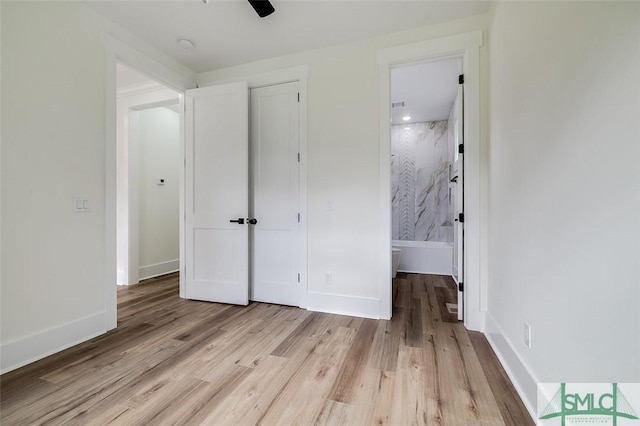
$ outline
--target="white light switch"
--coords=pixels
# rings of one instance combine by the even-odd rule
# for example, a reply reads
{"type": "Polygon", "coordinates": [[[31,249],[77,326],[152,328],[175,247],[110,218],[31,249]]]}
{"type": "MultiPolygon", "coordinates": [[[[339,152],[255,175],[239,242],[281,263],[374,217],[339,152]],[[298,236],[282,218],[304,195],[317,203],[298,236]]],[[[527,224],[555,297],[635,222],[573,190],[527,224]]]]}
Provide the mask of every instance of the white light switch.
{"type": "Polygon", "coordinates": [[[81,196],[82,197],[74,197],[73,200],[73,206],[72,211],[75,212],[82,213],[86,213],[91,211],[91,206],[89,198],[81,196]]]}

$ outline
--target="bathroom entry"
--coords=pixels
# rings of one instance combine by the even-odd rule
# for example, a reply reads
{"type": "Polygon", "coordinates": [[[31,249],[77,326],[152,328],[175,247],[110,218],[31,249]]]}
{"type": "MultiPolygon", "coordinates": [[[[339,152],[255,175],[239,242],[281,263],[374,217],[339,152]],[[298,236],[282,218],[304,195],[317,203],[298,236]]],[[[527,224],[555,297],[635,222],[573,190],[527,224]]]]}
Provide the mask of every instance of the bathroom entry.
{"type": "Polygon", "coordinates": [[[459,286],[458,297],[458,319],[462,320],[463,308],[462,304],[463,216],[463,191],[462,140],[462,63],[460,58],[449,58],[434,61],[411,64],[396,67],[391,70],[391,174],[392,207],[392,244],[398,271],[404,272],[452,276],[459,286]]]}

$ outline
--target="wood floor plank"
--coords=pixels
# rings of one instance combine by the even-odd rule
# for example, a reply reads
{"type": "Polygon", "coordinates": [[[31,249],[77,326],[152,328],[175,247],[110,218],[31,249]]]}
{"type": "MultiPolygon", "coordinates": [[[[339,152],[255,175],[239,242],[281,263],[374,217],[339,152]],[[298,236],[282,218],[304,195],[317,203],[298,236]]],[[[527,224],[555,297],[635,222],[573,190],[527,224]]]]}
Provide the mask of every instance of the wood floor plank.
{"type": "Polygon", "coordinates": [[[393,285],[393,318],[389,322],[312,312],[289,307],[254,302],[245,307],[186,300],[178,298],[179,274],[155,278],[138,285],[118,288],[118,329],[24,367],[0,376],[0,421],[1,425],[54,424],[101,425],[163,424],[242,425],[316,424],[321,425],[393,425],[416,424],[441,425],[529,425],[534,424],[483,335],[467,331],[445,308],[457,294],[451,277],[400,273],[393,285]]]}
{"type": "Polygon", "coordinates": [[[468,331],[470,340],[477,355],[478,359],[482,359],[482,369],[501,413],[504,424],[508,426],[533,426],[534,424],[530,416],[526,415],[526,408],[518,396],[516,391],[505,372],[501,367],[498,360],[486,339],[482,333],[468,331]]]}
{"type": "Polygon", "coordinates": [[[438,287],[434,289],[438,304],[438,308],[440,312],[440,316],[443,322],[454,323],[458,323],[457,313],[451,312],[450,313],[447,307],[447,304],[457,304],[457,291],[454,290],[447,287],[438,287]]]}
{"type": "Polygon", "coordinates": [[[367,368],[363,375],[355,397],[353,403],[357,408],[356,418],[352,420],[351,424],[374,425],[389,425],[392,408],[395,379],[395,373],[390,371],[382,371],[372,368],[367,368]]]}
{"type": "Polygon", "coordinates": [[[338,402],[348,403],[351,402],[357,381],[364,370],[367,362],[377,327],[377,322],[373,320],[364,320],[355,337],[346,359],[341,368],[338,378],[329,395],[328,399],[338,402]]]}
{"type": "Polygon", "coordinates": [[[422,347],[423,345],[422,324],[421,313],[421,298],[410,298],[410,305],[405,310],[405,324],[404,343],[406,346],[417,347],[422,347]]]}
{"type": "Polygon", "coordinates": [[[397,358],[400,344],[404,339],[405,330],[404,309],[400,308],[393,308],[392,321],[379,321],[371,353],[369,365],[373,368],[383,371],[395,371],[397,363],[397,358]]]}
{"type": "Polygon", "coordinates": [[[424,386],[423,373],[424,369],[422,353],[421,349],[407,346],[401,345],[398,360],[398,366],[396,370],[394,394],[390,418],[390,424],[395,425],[417,424],[422,425],[428,425],[429,415],[427,408],[426,387],[424,386]]]}

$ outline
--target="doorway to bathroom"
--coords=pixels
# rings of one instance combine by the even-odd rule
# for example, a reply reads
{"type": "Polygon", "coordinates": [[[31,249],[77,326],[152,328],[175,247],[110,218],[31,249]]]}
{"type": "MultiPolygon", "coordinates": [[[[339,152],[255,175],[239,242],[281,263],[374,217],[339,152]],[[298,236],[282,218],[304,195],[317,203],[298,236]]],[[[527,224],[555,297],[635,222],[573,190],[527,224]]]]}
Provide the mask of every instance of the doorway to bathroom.
{"type": "Polygon", "coordinates": [[[462,59],[456,57],[403,65],[392,68],[390,72],[391,116],[390,143],[391,165],[391,222],[393,275],[400,273],[437,275],[453,278],[457,288],[457,303],[447,303],[458,320],[463,320],[463,270],[464,231],[463,120],[463,92],[462,59]]]}

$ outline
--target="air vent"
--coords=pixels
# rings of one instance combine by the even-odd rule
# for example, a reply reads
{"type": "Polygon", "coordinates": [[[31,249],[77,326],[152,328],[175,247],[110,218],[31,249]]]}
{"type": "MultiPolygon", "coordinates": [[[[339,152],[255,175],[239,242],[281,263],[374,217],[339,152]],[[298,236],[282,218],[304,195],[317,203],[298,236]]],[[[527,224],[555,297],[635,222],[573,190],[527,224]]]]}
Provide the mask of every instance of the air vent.
{"type": "Polygon", "coordinates": [[[403,107],[405,106],[405,101],[400,101],[402,102],[392,102],[392,108],[403,107]]]}

